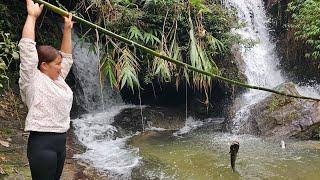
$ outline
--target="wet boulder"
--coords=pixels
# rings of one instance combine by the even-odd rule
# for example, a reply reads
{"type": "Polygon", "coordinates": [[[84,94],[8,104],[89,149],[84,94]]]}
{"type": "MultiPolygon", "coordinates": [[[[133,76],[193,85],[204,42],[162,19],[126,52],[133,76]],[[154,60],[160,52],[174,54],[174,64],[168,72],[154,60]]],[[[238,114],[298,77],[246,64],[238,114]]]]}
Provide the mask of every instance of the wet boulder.
{"type": "Polygon", "coordinates": [[[137,131],[142,131],[143,127],[147,129],[153,129],[160,128],[170,130],[176,130],[182,128],[185,124],[185,110],[180,108],[157,107],[153,107],[147,106],[142,109],[142,111],[139,107],[133,108],[128,108],[121,111],[118,115],[114,117],[114,121],[112,125],[123,130],[135,133],[137,131]]]}
{"type": "MultiPolygon", "coordinates": [[[[241,132],[253,134],[265,137],[296,137],[302,139],[318,139],[320,131],[320,102],[315,102],[315,101],[292,98],[273,94],[267,97],[263,100],[256,104],[251,107],[250,114],[249,118],[243,126],[241,132]]],[[[277,87],[277,90],[296,95],[300,95],[299,94],[293,83],[284,83],[277,87]]]]}

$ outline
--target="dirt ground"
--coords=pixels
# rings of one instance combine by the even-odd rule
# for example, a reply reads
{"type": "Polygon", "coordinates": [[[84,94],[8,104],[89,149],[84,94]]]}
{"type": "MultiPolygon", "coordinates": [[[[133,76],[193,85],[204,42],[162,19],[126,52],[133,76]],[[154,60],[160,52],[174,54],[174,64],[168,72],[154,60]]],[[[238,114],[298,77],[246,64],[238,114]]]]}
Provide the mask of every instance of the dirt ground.
{"type": "MultiPolygon", "coordinates": [[[[9,90],[3,93],[0,98],[0,179],[9,180],[27,180],[32,179],[30,172],[26,153],[27,145],[28,133],[23,131],[25,118],[27,113],[27,109],[23,104],[18,94],[9,90]]],[[[84,163],[78,160],[72,158],[75,153],[79,153],[83,151],[83,148],[75,143],[74,135],[73,134],[72,129],[68,131],[67,142],[67,156],[61,180],[88,179],[108,179],[84,163]]]]}

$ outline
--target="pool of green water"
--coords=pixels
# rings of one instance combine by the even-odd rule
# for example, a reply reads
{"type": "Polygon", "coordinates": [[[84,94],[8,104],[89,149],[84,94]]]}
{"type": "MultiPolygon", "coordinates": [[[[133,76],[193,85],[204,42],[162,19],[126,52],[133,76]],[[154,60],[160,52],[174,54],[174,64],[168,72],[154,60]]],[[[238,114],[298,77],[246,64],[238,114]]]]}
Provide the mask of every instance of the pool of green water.
{"type": "Polygon", "coordinates": [[[132,176],[133,179],[193,179],[197,180],[216,179],[299,179],[307,180],[320,179],[320,142],[314,141],[301,141],[285,140],[286,144],[286,148],[282,149],[280,145],[280,140],[267,140],[248,135],[237,135],[213,132],[208,129],[198,130],[180,136],[174,136],[172,131],[151,131],[140,134],[132,138],[129,144],[134,147],[139,148],[139,154],[143,160],[140,166],[133,171],[132,176]],[[230,167],[230,163],[229,146],[235,139],[240,143],[240,147],[236,163],[237,173],[233,173],[230,167]]]}

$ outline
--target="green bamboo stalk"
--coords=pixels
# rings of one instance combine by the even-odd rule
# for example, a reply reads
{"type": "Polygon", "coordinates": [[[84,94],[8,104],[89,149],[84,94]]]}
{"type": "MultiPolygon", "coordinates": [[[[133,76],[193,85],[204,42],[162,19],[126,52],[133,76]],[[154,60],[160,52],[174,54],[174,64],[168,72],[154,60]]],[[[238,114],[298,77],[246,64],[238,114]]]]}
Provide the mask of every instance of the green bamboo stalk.
{"type": "MultiPolygon", "coordinates": [[[[160,54],[160,53],[153,50],[135,42],[119,35],[114,33],[95,24],[79,17],[75,15],[73,15],[73,20],[83,24],[89,27],[97,30],[105,34],[118,40],[145,51],[145,52],[171,62],[188,69],[211,77],[239,86],[246,88],[254,89],[258,90],[265,91],[289,97],[295,98],[312,100],[316,101],[320,101],[320,99],[316,98],[301,96],[293,95],[267,88],[243,83],[214,74],[198,69],[188,64],[160,54]]],[[[35,2],[40,4],[44,4],[45,7],[50,10],[62,16],[68,16],[69,12],[66,11],[43,0],[32,0],[35,2]]]]}

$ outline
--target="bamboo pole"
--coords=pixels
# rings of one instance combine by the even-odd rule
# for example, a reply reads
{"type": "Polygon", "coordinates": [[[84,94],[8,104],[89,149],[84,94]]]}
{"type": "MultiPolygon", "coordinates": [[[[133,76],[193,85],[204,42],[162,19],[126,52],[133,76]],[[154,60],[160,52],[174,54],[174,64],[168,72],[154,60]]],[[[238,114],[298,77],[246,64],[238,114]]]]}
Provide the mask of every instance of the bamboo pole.
{"type": "MultiPolygon", "coordinates": [[[[84,25],[88,26],[89,28],[93,28],[111,37],[123,42],[140,49],[154,56],[155,56],[184,67],[188,69],[208,76],[239,86],[246,88],[254,89],[273,93],[289,97],[295,98],[312,100],[316,101],[320,101],[320,99],[316,98],[301,96],[293,95],[267,88],[243,83],[230,79],[214,74],[196,68],[188,64],[163,55],[153,50],[135,42],[119,35],[112,32],[93,23],[79,17],[75,15],[73,15],[73,20],[83,24],[84,25]]],[[[32,0],[35,2],[40,4],[44,4],[45,7],[50,10],[62,16],[68,16],[69,12],[66,11],[43,0],[32,0]]]]}

